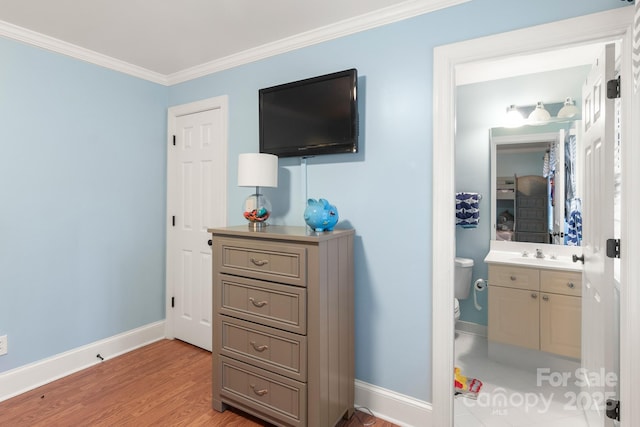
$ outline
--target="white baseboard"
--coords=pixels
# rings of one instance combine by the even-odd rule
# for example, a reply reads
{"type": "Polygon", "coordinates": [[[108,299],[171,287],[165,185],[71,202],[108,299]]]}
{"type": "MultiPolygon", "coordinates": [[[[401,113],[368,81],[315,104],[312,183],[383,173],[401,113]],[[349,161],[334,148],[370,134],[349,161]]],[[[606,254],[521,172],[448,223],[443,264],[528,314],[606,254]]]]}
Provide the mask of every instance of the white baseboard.
{"type": "Polygon", "coordinates": [[[355,382],[355,406],[367,408],[372,411],[375,416],[403,427],[427,427],[432,426],[432,407],[430,403],[423,401],[386,389],[357,380],[355,382]]]}
{"type": "Polygon", "coordinates": [[[487,326],[482,325],[470,322],[458,320],[455,325],[456,331],[459,331],[473,334],[484,337],[487,337],[487,333],[488,329],[487,326]]]}
{"type": "MultiPolygon", "coordinates": [[[[105,360],[110,359],[161,339],[165,338],[165,320],[154,323],[47,358],[0,374],[0,402],[89,367],[101,362],[96,355],[100,354],[105,360]]],[[[355,407],[365,407],[371,410],[375,416],[403,427],[430,427],[432,423],[432,404],[386,389],[357,380],[355,380],[355,407]]]]}
{"type": "Polygon", "coordinates": [[[0,374],[0,402],[53,381],[101,362],[97,357],[98,353],[106,360],[159,340],[165,338],[165,320],[153,323],[80,347],[59,354],[0,374]]]}

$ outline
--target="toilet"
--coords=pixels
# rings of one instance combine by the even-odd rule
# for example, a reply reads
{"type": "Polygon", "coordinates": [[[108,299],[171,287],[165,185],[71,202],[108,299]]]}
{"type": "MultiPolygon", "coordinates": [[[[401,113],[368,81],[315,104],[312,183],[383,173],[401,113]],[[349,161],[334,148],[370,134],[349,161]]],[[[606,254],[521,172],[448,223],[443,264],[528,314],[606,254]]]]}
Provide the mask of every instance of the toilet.
{"type": "Polygon", "coordinates": [[[455,259],[454,282],[454,314],[456,322],[459,319],[460,315],[459,299],[466,299],[469,295],[471,289],[472,273],[474,262],[472,259],[456,257],[455,259]]]}

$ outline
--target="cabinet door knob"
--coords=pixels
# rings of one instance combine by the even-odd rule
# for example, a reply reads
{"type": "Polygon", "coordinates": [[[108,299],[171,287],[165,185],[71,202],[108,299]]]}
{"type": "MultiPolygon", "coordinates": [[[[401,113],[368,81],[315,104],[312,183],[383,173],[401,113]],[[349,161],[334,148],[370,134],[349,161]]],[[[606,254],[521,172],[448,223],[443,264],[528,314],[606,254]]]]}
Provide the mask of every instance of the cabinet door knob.
{"type": "Polygon", "coordinates": [[[513,281],[515,281],[517,279],[516,276],[512,276],[514,275],[510,276],[510,280],[513,281]]]}
{"type": "Polygon", "coordinates": [[[267,389],[263,389],[257,390],[255,385],[253,384],[250,385],[250,386],[254,393],[259,396],[262,396],[268,393],[268,391],[267,389]]]}
{"type": "Polygon", "coordinates": [[[545,301],[549,301],[549,296],[547,295],[545,295],[541,298],[545,301]]]}
{"type": "Polygon", "coordinates": [[[538,294],[534,292],[534,293],[531,294],[531,296],[534,300],[535,299],[538,297],[538,294]]]}
{"type": "Polygon", "coordinates": [[[211,246],[212,246],[212,239],[209,239],[208,241],[208,245],[211,246]]]}
{"type": "Polygon", "coordinates": [[[568,281],[567,286],[572,289],[575,288],[575,284],[573,282],[569,282],[568,281]]]}
{"type": "Polygon", "coordinates": [[[255,350],[259,352],[262,352],[268,349],[268,346],[266,345],[259,345],[255,343],[257,342],[251,341],[250,344],[253,348],[255,350]]]}
{"type": "Polygon", "coordinates": [[[584,255],[578,256],[574,254],[572,256],[572,261],[575,263],[579,261],[583,263],[584,265],[584,255]]]}
{"type": "Polygon", "coordinates": [[[254,306],[259,308],[264,306],[267,305],[268,302],[263,300],[264,301],[257,301],[252,297],[250,297],[249,300],[254,306]]]}

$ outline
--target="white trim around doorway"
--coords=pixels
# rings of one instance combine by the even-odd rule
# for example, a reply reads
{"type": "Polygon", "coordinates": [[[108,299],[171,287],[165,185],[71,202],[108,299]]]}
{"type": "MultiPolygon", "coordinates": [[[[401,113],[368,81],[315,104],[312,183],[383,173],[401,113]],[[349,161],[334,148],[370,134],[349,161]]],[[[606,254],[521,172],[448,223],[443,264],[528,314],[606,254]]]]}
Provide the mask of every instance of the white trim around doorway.
{"type": "MultiPolygon", "coordinates": [[[[452,378],[454,355],[453,287],[446,284],[453,283],[455,248],[454,200],[455,182],[455,78],[456,66],[472,62],[557,49],[569,46],[623,39],[623,50],[630,40],[633,13],[630,6],[608,11],[438,47],[434,49],[433,101],[434,118],[433,144],[432,295],[432,426],[453,426],[453,389],[452,378]]],[[[630,258],[622,259],[623,275],[621,313],[621,388],[623,425],[630,426],[640,418],[640,409],[632,408],[633,402],[640,401],[640,390],[633,386],[639,380],[637,371],[631,371],[627,362],[630,356],[640,354],[640,345],[634,338],[638,333],[640,322],[640,292],[629,292],[629,277],[638,277],[640,269],[630,258]],[[626,294],[631,300],[623,300],[626,294]]],[[[631,133],[631,84],[623,91],[624,131],[631,145],[635,139],[631,133]]],[[[640,163],[640,149],[632,147],[625,162],[629,165],[640,163]]],[[[631,226],[627,227],[623,217],[622,238],[631,243],[631,226]]],[[[639,176],[628,167],[624,170],[623,183],[639,176]]],[[[630,76],[630,65],[623,63],[623,81],[630,76]]],[[[623,200],[623,212],[628,214],[630,204],[637,208],[638,202],[633,201],[626,205],[623,200]]]]}

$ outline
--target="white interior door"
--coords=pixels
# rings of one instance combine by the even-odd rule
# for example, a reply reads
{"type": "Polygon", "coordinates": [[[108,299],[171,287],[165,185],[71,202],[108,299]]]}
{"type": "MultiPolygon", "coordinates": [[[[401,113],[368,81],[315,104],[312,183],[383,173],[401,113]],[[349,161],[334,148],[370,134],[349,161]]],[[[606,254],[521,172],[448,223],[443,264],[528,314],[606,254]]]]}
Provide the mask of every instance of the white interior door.
{"type": "Polygon", "coordinates": [[[214,108],[175,117],[173,121],[175,141],[170,144],[168,159],[168,193],[167,286],[170,303],[167,318],[172,324],[174,337],[208,350],[212,350],[212,255],[207,228],[226,226],[226,104],[223,108],[214,108]]]}
{"type": "Polygon", "coordinates": [[[614,237],[614,101],[606,98],[606,83],[615,75],[615,45],[608,44],[594,65],[583,87],[583,121],[582,152],[584,180],[584,199],[583,256],[584,254],[582,329],[582,366],[585,370],[582,400],[575,403],[584,408],[589,426],[613,425],[604,413],[606,398],[612,398],[617,381],[607,381],[611,374],[619,376],[618,368],[617,328],[613,318],[618,311],[612,259],[606,256],[606,240],[614,237]]]}

